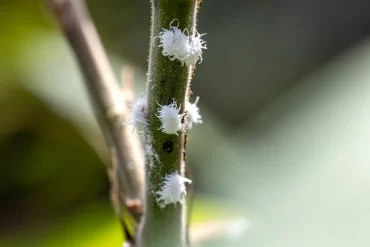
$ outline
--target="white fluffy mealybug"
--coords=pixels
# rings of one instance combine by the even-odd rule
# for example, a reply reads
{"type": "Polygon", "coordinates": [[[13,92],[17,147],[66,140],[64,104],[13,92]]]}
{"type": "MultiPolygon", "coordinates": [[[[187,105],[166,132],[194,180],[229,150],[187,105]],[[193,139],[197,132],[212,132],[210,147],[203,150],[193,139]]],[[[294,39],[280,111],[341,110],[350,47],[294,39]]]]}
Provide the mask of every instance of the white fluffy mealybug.
{"type": "Polygon", "coordinates": [[[186,101],[186,108],[185,108],[187,112],[187,125],[188,129],[191,129],[193,124],[198,124],[202,123],[202,116],[200,115],[199,108],[197,105],[197,104],[199,101],[199,96],[198,96],[193,104],[188,101],[186,101]]]}
{"type": "Polygon", "coordinates": [[[143,96],[139,98],[132,107],[132,118],[128,121],[123,124],[127,124],[134,125],[134,129],[136,127],[140,130],[142,130],[145,126],[147,123],[146,115],[147,113],[147,97],[145,96],[143,96]]]}
{"type": "Polygon", "coordinates": [[[198,60],[200,61],[200,63],[203,61],[202,54],[203,53],[202,49],[207,49],[206,45],[205,44],[206,42],[200,38],[206,34],[200,34],[196,31],[195,30],[195,34],[190,37],[190,54],[186,57],[185,61],[184,61],[187,66],[191,65],[195,65],[198,60]]]}
{"type": "Polygon", "coordinates": [[[162,53],[164,56],[168,56],[172,61],[176,60],[176,59],[183,62],[186,58],[190,52],[189,39],[188,35],[185,34],[185,29],[184,32],[179,29],[178,26],[172,26],[172,24],[176,19],[172,21],[170,25],[170,29],[166,29],[162,28],[163,31],[159,33],[159,36],[157,36],[160,40],[160,45],[158,46],[163,48],[162,53]]]}
{"type": "Polygon", "coordinates": [[[159,191],[156,192],[156,195],[158,195],[157,202],[160,207],[163,208],[167,205],[172,203],[176,205],[177,201],[181,204],[183,204],[185,200],[185,197],[187,193],[186,191],[186,187],[185,183],[189,183],[189,185],[192,181],[191,180],[180,175],[179,175],[177,171],[176,172],[166,176],[164,179],[163,183],[159,191]]]}
{"type": "Polygon", "coordinates": [[[194,65],[198,60],[202,61],[202,49],[207,49],[205,43],[201,38],[205,34],[199,34],[196,30],[193,35],[189,36],[187,29],[182,30],[175,26],[172,25],[174,21],[178,21],[175,18],[170,24],[170,28],[168,29],[162,28],[163,31],[158,34],[160,35],[153,38],[160,38],[159,47],[163,48],[161,55],[168,56],[171,61],[177,60],[180,61],[182,65],[185,64],[188,66],[194,65]]]}
{"type": "Polygon", "coordinates": [[[183,131],[184,127],[182,123],[182,120],[183,114],[179,114],[181,106],[177,107],[177,103],[174,99],[171,104],[167,105],[160,105],[160,108],[159,108],[157,117],[159,118],[161,122],[161,126],[159,129],[163,132],[167,134],[177,134],[178,131],[183,131]]]}

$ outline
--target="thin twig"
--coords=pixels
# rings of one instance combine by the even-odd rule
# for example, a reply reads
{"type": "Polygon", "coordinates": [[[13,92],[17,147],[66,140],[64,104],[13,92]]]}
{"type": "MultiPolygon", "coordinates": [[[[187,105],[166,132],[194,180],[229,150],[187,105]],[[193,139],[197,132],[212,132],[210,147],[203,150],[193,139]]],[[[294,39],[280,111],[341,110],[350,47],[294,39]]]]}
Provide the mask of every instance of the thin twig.
{"type": "MultiPolygon", "coordinates": [[[[142,201],[144,197],[144,156],[138,136],[132,133],[130,126],[122,126],[122,122],[127,121],[127,108],[125,104],[117,81],[93,23],[87,11],[84,1],[80,0],[48,0],[50,6],[76,56],[85,79],[85,85],[96,114],[97,119],[102,130],[106,142],[112,155],[112,159],[117,161],[116,167],[113,166],[109,167],[108,173],[115,172],[115,179],[110,179],[113,183],[118,180],[119,194],[117,198],[121,199],[123,193],[125,200],[124,204],[130,209],[132,202],[142,201]]],[[[137,214],[141,214],[141,210],[135,209],[137,214]]],[[[140,215],[132,215],[137,218],[140,215]]]]}
{"type": "Polygon", "coordinates": [[[128,105],[132,105],[134,102],[134,71],[132,67],[128,66],[123,66],[121,70],[121,91],[124,96],[126,104],[128,105]]]}

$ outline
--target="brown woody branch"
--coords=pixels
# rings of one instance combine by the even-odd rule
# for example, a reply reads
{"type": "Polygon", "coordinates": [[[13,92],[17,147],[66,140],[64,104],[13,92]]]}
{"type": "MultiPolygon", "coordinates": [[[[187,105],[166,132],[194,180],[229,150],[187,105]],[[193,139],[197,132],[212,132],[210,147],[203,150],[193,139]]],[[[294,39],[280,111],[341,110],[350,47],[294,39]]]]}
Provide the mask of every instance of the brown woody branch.
{"type": "Polygon", "coordinates": [[[128,120],[129,117],[126,105],[118,83],[93,23],[87,11],[87,9],[83,0],[48,0],[50,6],[57,20],[77,59],[84,78],[85,85],[105,140],[112,155],[113,165],[108,167],[108,172],[114,189],[112,191],[116,212],[122,214],[117,202],[118,200],[121,207],[128,208],[132,215],[138,221],[142,212],[142,203],[144,196],[144,156],[138,136],[132,133],[132,128],[129,126],[122,126],[123,122],[128,120]]]}

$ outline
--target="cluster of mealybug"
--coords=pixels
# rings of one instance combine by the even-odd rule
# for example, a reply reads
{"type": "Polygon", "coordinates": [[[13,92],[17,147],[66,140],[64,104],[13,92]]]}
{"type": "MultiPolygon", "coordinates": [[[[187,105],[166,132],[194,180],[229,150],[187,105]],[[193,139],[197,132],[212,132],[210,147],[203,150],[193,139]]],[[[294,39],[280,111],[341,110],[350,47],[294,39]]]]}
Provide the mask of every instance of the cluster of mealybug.
{"type": "MultiPolygon", "coordinates": [[[[187,66],[194,66],[198,61],[202,62],[202,49],[206,49],[205,41],[200,38],[204,35],[195,31],[193,35],[190,36],[187,29],[182,30],[175,26],[172,25],[176,19],[170,23],[170,28],[166,29],[162,28],[163,31],[155,38],[159,38],[160,42],[159,47],[162,47],[162,55],[168,57],[172,61],[176,60],[181,62],[181,66],[185,64],[187,66]]],[[[201,116],[197,104],[199,100],[198,96],[193,104],[186,100],[185,106],[186,116],[185,127],[182,121],[184,114],[180,114],[180,107],[174,99],[169,105],[160,105],[157,116],[161,122],[160,130],[167,134],[178,134],[179,131],[183,131],[187,126],[187,129],[191,129],[193,124],[197,124],[202,123],[201,116]]],[[[184,199],[186,195],[186,188],[185,183],[191,183],[192,181],[182,176],[175,172],[165,177],[162,185],[159,191],[156,192],[158,205],[162,208],[171,203],[176,204],[177,202],[184,203],[184,199]]]]}
{"type": "MultiPolygon", "coordinates": [[[[193,66],[198,60],[202,61],[202,49],[206,49],[205,41],[200,38],[205,34],[200,34],[196,31],[190,36],[187,29],[183,30],[179,29],[179,23],[176,27],[172,24],[178,19],[174,19],[170,24],[170,28],[168,29],[162,28],[163,31],[158,34],[160,35],[154,38],[159,38],[160,42],[159,47],[162,47],[162,52],[163,56],[168,56],[171,61],[177,60],[180,61],[183,66],[184,62],[188,66],[193,66]]],[[[170,134],[176,134],[184,129],[184,125],[181,122],[183,115],[179,113],[181,108],[177,106],[177,102],[173,100],[172,104],[161,106],[158,112],[158,116],[162,124],[160,129],[165,133],[170,134]]],[[[186,123],[189,130],[191,129],[193,124],[202,123],[201,116],[197,104],[199,100],[198,96],[196,100],[193,104],[186,100],[185,108],[187,115],[186,123]]]]}
{"type": "MultiPolygon", "coordinates": [[[[155,37],[160,39],[159,45],[162,49],[162,55],[168,57],[172,61],[176,60],[181,62],[181,66],[185,64],[187,66],[194,66],[198,61],[202,62],[202,50],[206,48],[205,42],[200,38],[205,34],[200,34],[196,31],[190,36],[187,29],[182,30],[172,24],[176,19],[170,23],[170,28],[166,29],[162,28],[163,31],[158,34],[160,35],[155,37]]],[[[199,97],[197,97],[194,103],[190,103],[187,98],[185,105],[185,114],[180,114],[181,105],[178,106],[175,98],[169,105],[158,105],[160,106],[156,115],[159,119],[161,123],[159,130],[166,134],[174,134],[178,135],[178,131],[184,131],[184,128],[191,129],[194,124],[202,123],[202,121],[198,106],[199,97]],[[182,120],[186,117],[185,121],[182,120]]],[[[183,205],[186,192],[186,188],[185,183],[191,183],[191,180],[181,176],[176,172],[168,175],[164,177],[162,185],[159,191],[154,193],[158,196],[157,201],[158,205],[162,208],[171,203],[175,204],[179,202],[183,205]]],[[[147,125],[147,97],[144,96],[138,99],[132,108],[132,119],[124,123],[131,124],[140,132],[145,129],[147,125]]],[[[152,136],[148,133],[146,137],[145,152],[149,161],[149,167],[153,166],[155,160],[159,161],[159,157],[155,152],[152,145],[152,136]]]]}

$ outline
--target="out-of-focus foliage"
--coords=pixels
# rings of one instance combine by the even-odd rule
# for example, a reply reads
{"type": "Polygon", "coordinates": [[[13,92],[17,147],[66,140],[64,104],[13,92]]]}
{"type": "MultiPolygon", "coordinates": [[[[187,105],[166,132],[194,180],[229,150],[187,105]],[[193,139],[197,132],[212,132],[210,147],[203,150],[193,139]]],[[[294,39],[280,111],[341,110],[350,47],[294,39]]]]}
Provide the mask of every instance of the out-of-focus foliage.
{"type": "Polygon", "coordinates": [[[28,228],[23,230],[9,233],[0,239],[0,246],[19,247],[33,246],[46,247],[57,247],[61,246],[82,247],[96,247],[105,246],[109,247],[120,246],[122,243],[122,238],[119,225],[112,212],[111,207],[105,203],[104,204],[100,203],[82,207],[79,208],[72,213],[62,218],[54,218],[52,223],[46,228],[45,227],[33,229],[28,228]]]}

